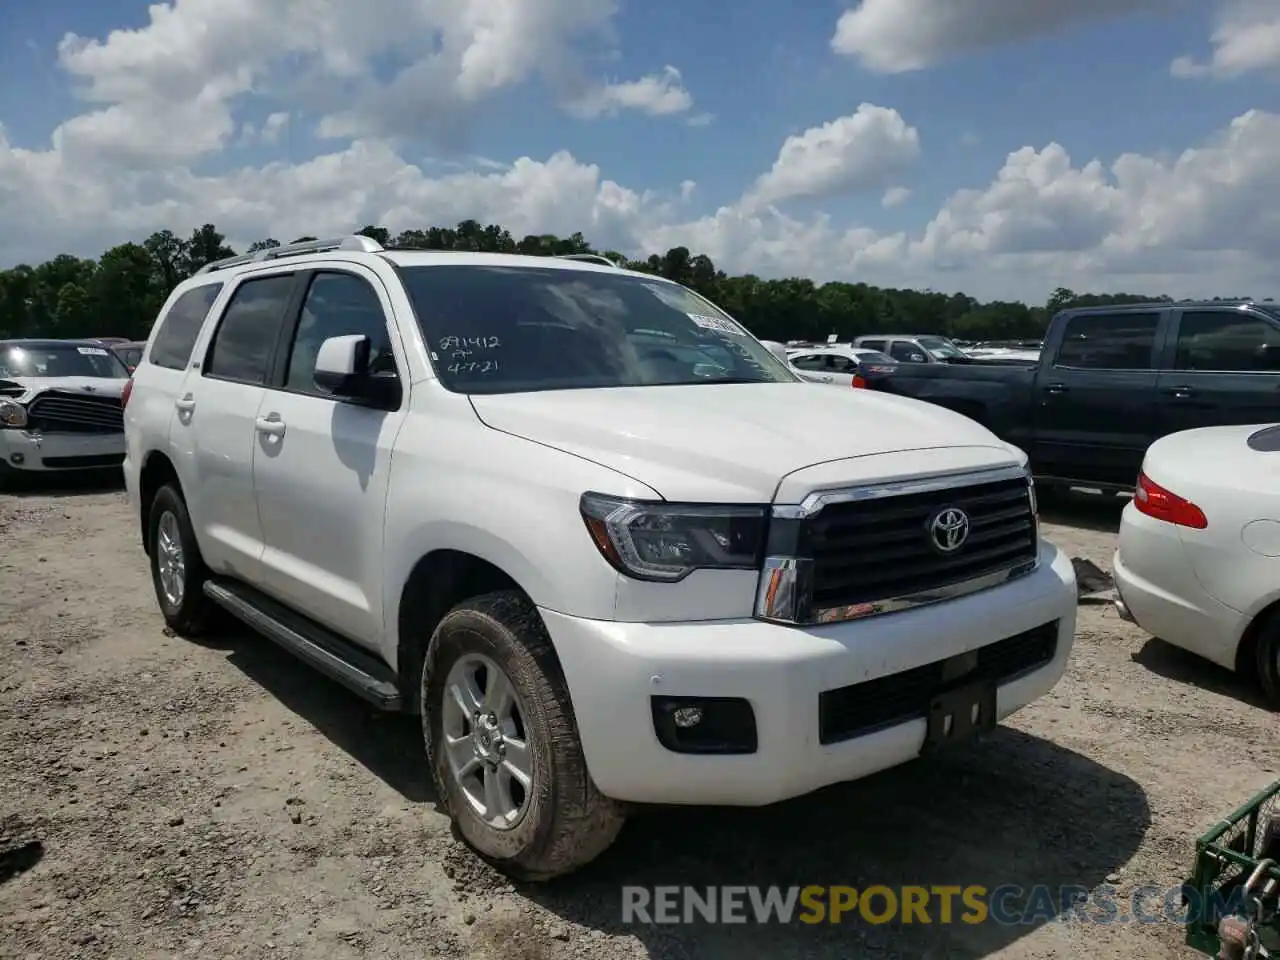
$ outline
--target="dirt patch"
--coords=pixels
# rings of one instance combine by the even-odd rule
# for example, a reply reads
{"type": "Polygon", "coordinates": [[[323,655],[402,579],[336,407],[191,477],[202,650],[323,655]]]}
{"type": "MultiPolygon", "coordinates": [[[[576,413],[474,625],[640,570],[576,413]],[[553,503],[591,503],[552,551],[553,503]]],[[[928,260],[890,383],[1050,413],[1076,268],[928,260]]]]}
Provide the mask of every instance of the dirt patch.
{"type": "MultiPolygon", "coordinates": [[[[505,958],[512,960],[706,958],[952,956],[1121,958],[1183,955],[1180,929],[1171,925],[1044,923],[1020,926],[627,926],[620,921],[623,884],[943,884],[1116,886],[1122,898],[1143,885],[1175,886],[1189,867],[1194,836],[1279,774],[1275,721],[1231,675],[1183,656],[1118,620],[1106,605],[1083,606],[1069,674],[1051,696],[1016,715],[989,741],[769,809],[649,811],[630,822],[616,846],[588,870],[551,887],[517,888],[460,848],[432,802],[415,722],[381,715],[260,638],[236,629],[198,645],[167,636],[156,611],[136,529],[120,491],[99,488],[0,498],[0,861],[0,935],[0,958],[96,957],[505,958]]],[[[1093,502],[1046,516],[1046,535],[1109,571],[1118,506],[1093,502]]]]}

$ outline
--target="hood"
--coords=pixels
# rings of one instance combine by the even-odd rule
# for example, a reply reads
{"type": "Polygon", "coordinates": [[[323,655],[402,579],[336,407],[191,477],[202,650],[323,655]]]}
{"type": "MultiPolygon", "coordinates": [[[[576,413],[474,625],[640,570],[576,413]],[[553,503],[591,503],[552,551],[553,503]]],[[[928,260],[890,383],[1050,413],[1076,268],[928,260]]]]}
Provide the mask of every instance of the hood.
{"type": "MultiPolygon", "coordinates": [[[[895,452],[958,447],[984,448],[965,458],[964,467],[977,460],[993,464],[1020,462],[1022,454],[970,419],[926,402],[868,390],[841,390],[805,382],[787,383],[656,386],[471,396],[478,417],[490,427],[588,459],[640,481],[672,501],[771,502],[785,475],[815,464],[895,452]]],[[[862,479],[871,468],[852,468],[844,480],[862,479]]]]}
{"type": "Polygon", "coordinates": [[[89,377],[58,377],[54,378],[32,377],[0,377],[0,395],[12,396],[13,392],[4,388],[13,386],[22,387],[25,392],[13,398],[25,403],[38,394],[51,390],[68,393],[83,393],[87,395],[119,398],[127,381],[126,379],[89,377]]]}

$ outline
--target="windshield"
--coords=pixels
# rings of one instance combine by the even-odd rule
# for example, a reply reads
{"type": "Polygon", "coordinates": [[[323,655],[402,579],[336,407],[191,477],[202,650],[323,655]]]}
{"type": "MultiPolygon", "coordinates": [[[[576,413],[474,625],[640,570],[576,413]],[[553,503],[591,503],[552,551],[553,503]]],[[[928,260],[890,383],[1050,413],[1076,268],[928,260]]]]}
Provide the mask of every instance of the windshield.
{"type": "Polygon", "coordinates": [[[457,392],[483,394],[607,387],[744,382],[795,382],[799,379],[766,348],[726,314],[688,289],[670,282],[609,272],[549,268],[470,266],[408,266],[401,271],[442,385],[457,392]]]}
{"type": "Polygon", "coordinates": [[[917,338],[917,342],[936,358],[947,359],[965,356],[963,352],[949,339],[942,337],[927,336],[917,338]]]}
{"type": "Polygon", "coordinates": [[[0,377],[30,377],[53,378],[82,377],[118,379],[128,379],[129,372],[122,362],[106,348],[102,347],[69,343],[39,344],[0,344],[0,377]]]}

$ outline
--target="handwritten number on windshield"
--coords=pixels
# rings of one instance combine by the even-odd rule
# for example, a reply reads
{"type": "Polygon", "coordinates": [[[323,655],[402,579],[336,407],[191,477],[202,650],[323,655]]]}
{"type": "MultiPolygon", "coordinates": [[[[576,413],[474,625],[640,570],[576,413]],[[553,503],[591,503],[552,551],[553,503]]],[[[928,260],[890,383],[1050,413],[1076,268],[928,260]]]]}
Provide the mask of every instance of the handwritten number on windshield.
{"type": "Polygon", "coordinates": [[[471,350],[492,350],[502,347],[500,339],[496,336],[461,337],[457,336],[447,336],[440,339],[439,346],[440,351],[471,350]]]}

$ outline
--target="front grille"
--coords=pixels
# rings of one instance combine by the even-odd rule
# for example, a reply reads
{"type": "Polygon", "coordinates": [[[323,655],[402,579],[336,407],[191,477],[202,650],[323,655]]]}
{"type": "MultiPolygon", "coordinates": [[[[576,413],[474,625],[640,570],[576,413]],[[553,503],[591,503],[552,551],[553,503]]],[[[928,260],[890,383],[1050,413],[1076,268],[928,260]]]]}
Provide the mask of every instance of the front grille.
{"type": "Polygon", "coordinates": [[[950,488],[828,504],[806,522],[813,559],[813,609],[818,610],[912,597],[1035,561],[1038,548],[1035,522],[1028,484],[1024,476],[950,488]],[[933,519],[950,507],[962,511],[968,520],[968,535],[961,545],[948,554],[939,550],[930,530],[933,519]]]}
{"type": "Polygon", "coordinates": [[[118,398],[76,395],[48,392],[35,398],[28,407],[28,429],[40,432],[94,434],[123,432],[123,410],[118,398]]]}
{"type": "Polygon", "coordinates": [[[951,689],[981,680],[993,680],[1000,684],[1008,683],[1051,662],[1057,651],[1058,622],[1056,620],[960,656],[938,661],[873,680],[822,692],[819,696],[819,735],[821,744],[830,744],[862,736],[906,722],[926,717],[932,698],[951,689]]]}

